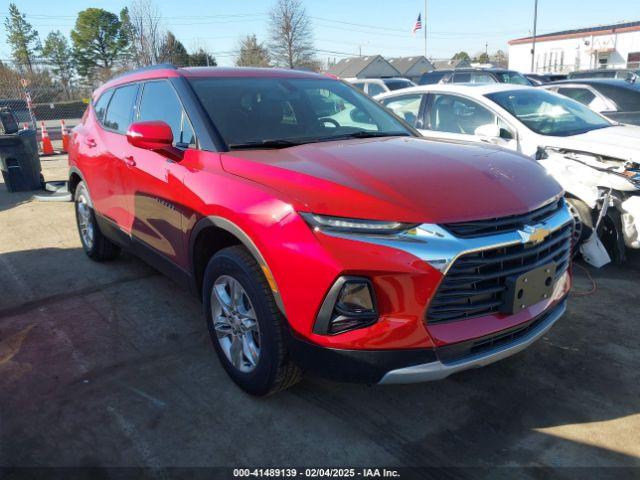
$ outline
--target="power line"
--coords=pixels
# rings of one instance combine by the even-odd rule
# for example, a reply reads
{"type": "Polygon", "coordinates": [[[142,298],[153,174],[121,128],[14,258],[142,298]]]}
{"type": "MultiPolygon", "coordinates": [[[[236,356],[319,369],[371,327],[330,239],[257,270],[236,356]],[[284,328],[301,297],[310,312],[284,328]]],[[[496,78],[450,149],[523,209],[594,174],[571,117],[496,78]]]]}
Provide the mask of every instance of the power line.
{"type": "MultiPolygon", "coordinates": [[[[246,22],[248,18],[252,17],[256,20],[269,15],[265,12],[257,12],[255,13],[221,14],[211,15],[187,15],[161,16],[158,18],[174,20],[171,25],[176,26],[197,25],[218,24],[246,22]],[[193,19],[199,20],[204,19],[229,19],[227,20],[214,20],[200,21],[192,22],[193,19]],[[184,22],[175,22],[175,20],[184,20],[184,22]]],[[[409,30],[381,26],[377,25],[351,22],[323,17],[313,16],[309,16],[309,18],[319,21],[321,26],[346,31],[357,31],[363,33],[372,33],[381,34],[381,31],[398,33],[404,35],[392,35],[395,36],[405,38],[409,30]],[[323,25],[323,23],[328,23],[354,26],[374,30],[374,32],[364,31],[341,27],[334,25],[323,25]]],[[[515,30],[464,32],[430,30],[429,36],[437,38],[441,35],[444,37],[519,34],[525,32],[525,30],[520,29],[515,30]]],[[[58,15],[30,14],[24,13],[28,18],[41,19],[51,19],[56,18],[65,19],[78,17],[71,15],[58,15]]],[[[75,26],[71,24],[38,24],[34,26],[53,27],[59,26],[64,27],[75,26]]],[[[0,15],[8,15],[8,12],[0,12],[0,15]]],[[[381,35],[391,36],[388,32],[381,35]]]]}

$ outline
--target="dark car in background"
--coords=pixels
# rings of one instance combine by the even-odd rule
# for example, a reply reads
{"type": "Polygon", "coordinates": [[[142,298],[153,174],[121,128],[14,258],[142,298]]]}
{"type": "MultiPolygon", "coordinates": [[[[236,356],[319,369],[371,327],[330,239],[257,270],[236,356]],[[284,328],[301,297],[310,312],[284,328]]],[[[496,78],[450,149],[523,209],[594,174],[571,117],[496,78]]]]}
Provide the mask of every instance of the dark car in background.
{"type": "Polygon", "coordinates": [[[617,79],[573,79],[549,84],[542,87],[569,97],[579,102],[617,122],[631,124],[640,125],[640,83],[631,83],[625,80],[617,79]]]}
{"type": "Polygon", "coordinates": [[[532,82],[523,75],[516,71],[498,68],[462,68],[464,69],[436,70],[423,74],[417,84],[422,85],[441,83],[506,83],[532,86],[532,82]]]}
{"type": "Polygon", "coordinates": [[[604,78],[620,79],[635,83],[640,78],[640,71],[629,69],[597,69],[595,70],[588,70],[572,72],[568,74],[568,79],[604,78]]]}
{"type": "Polygon", "coordinates": [[[549,73],[547,74],[525,74],[524,76],[528,79],[535,85],[540,85],[563,80],[567,79],[567,74],[557,74],[549,73]]]}

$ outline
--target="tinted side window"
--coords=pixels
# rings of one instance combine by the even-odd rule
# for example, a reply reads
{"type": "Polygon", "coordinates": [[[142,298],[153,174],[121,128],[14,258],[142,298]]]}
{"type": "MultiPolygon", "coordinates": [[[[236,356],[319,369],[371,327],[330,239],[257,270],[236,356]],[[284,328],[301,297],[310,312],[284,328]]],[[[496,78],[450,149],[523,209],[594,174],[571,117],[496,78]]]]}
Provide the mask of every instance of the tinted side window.
{"type": "Polygon", "coordinates": [[[111,97],[113,93],[113,89],[109,89],[100,96],[98,100],[94,105],[94,110],[96,115],[98,119],[101,123],[103,122],[105,111],[106,113],[107,106],[111,97]]]}
{"type": "Polygon", "coordinates": [[[558,88],[557,92],[563,95],[573,99],[583,104],[588,106],[596,97],[590,90],[581,88],[558,88]]]}
{"type": "Polygon", "coordinates": [[[631,84],[625,88],[603,84],[603,85],[598,86],[598,90],[615,103],[620,111],[640,111],[640,85],[636,84],[631,84]]]}
{"type": "Polygon", "coordinates": [[[374,96],[385,92],[385,89],[381,86],[375,83],[368,83],[368,94],[373,97],[374,96]]]}
{"type": "Polygon", "coordinates": [[[422,98],[422,94],[415,94],[413,95],[407,95],[385,99],[381,102],[388,108],[391,109],[394,113],[402,118],[412,125],[417,126],[418,115],[422,98]]]}
{"type": "Polygon", "coordinates": [[[487,124],[496,124],[496,116],[489,110],[474,101],[464,98],[451,95],[439,94],[435,94],[433,100],[432,106],[428,116],[428,128],[432,130],[452,133],[473,135],[477,127],[487,124]]]}
{"type": "Polygon", "coordinates": [[[157,81],[144,84],[138,120],[141,121],[162,121],[168,124],[171,128],[174,140],[174,144],[179,143],[189,143],[182,140],[182,119],[183,111],[182,106],[175,92],[169,83],[165,81],[157,81]]]}
{"type": "Polygon", "coordinates": [[[471,80],[470,78],[471,83],[497,83],[494,77],[490,74],[486,72],[473,72],[471,75],[471,80]]]}
{"type": "Polygon", "coordinates": [[[399,80],[384,80],[384,82],[388,89],[392,91],[394,90],[406,88],[413,86],[413,83],[408,80],[403,80],[397,79],[399,80]]]}
{"type": "Polygon", "coordinates": [[[137,95],[138,88],[137,84],[117,88],[114,92],[106,113],[104,120],[104,126],[120,133],[125,133],[132,121],[133,111],[137,95]]]}
{"type": "Polygon", "coordinates": [[[423,74],[419,81],[419,85],[435,84],[439,82],[444,77],[445,73],[446,72],[431,72],[423,74]]]}
{"type": "Polygon", "coordinates": [[[471,81],[471,73],[469,72],[455,72],[453,76],[452,84],[453,83],[470,83],[471,81]]]}

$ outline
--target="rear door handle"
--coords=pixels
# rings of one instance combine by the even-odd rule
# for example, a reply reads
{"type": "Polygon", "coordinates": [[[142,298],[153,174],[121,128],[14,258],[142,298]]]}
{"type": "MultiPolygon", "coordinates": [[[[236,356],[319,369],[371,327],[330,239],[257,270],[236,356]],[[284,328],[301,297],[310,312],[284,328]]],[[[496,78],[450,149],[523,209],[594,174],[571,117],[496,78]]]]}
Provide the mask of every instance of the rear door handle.
{"type": "Polygon", "coordinates": [[[97,146],[97,145],[96,141],[92,138],[86,138],[84,142],[89,148],[93,148],[97,146]]]}
{"type": "Polygon", "coordinates": [[[128,167],[133,167],[137,165],[133,156],[124,156],[123,159],[125,163],[128,167]]]}

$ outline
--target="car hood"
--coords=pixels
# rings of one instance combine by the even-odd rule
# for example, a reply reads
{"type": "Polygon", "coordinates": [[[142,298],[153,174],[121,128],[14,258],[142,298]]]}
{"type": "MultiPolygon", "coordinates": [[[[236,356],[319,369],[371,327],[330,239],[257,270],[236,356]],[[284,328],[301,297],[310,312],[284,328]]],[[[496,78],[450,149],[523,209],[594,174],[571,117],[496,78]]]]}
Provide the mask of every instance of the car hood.
{"type": "Polygon", "coordinates": [[[523,156],[495,147],[449,142],[437,142],[409,137],[388,137],[314,143],[284,149],[231,151],[221,156],[223,168],[228,172],[266,185],[283,193],[296,209],[344,217],[412,222],[439,223],[497,217],[523,213],[533,209],[561,193],[561,187],[534,161],[523,156]]]}
{"type": "Polygon", "coordinates": [[[618,125],[594,130],[581,134],[568,137],[544,137],[546,146],[568,149],[610,157],[616,158],[627,161],[640,162],[640,127],[632,125],[618,125]]]}

